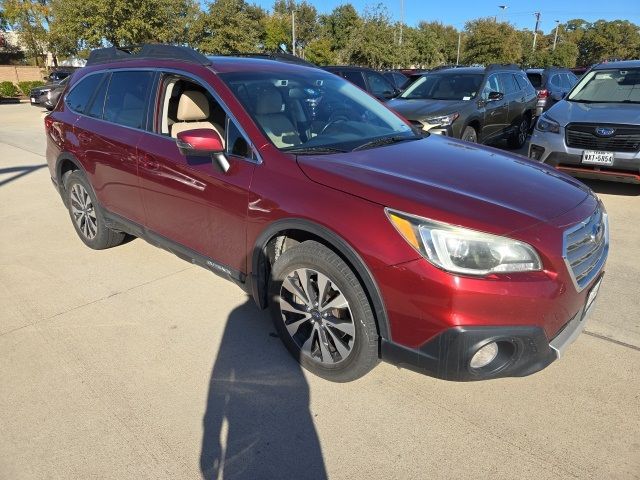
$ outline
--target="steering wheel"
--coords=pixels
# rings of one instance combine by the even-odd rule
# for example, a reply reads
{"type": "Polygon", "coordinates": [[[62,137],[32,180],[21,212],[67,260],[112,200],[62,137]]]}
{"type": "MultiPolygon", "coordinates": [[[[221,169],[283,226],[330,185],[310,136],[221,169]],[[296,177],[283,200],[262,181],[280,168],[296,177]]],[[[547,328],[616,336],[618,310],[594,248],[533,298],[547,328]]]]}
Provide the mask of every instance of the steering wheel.
{"type": "Polygon", "coordinates": [[[329,118],[326,124],[321,131],[321,135],[332,126],[338,123],[348,121],[350,120],[348,113],[344,110],[337,110],[332,113],[329,118]]]}

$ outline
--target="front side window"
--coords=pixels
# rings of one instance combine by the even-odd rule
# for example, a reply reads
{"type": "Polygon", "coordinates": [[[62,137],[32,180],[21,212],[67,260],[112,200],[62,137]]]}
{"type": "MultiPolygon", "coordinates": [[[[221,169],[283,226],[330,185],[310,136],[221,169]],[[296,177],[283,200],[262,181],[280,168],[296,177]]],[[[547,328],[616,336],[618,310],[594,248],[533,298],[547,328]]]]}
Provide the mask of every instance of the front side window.
{"type": "Polygon", "coordinates": [[[366,85],[362,73],[359,71],[342,71],[342,76],[349,81],[364,90],[366,90],[366,85]]]}
{"type": "Polygon", "coordinates": [[[400,96],[400,98],[409,99],[454,100],[472,100],[478,93],[483,77],[481,74],[465,74],[451,73],[449,74],[428,74],[424,75],[406,89],[400,96]]]}
{"type": "Polygon", "coordinates": [[[372,72],[365,72],[370,88],[371,93],[376,96],[382,96],[394,93],[394,88],[382,75],[372,72]]]}
{"type": "Polygon", "coordinates": [[[497,74],[493,75],[489,76],[485,85],[483,92],[483,98],[486,99],[491,92],[496,92],[505,93],[497,74]]]}
{"type": "Polygon", "coordinates": [[[105,101],[103,119],[124,126],[141,129],[145,127],[145,123],[147,108],[149,101],[149,95],[152,88],[154,73],[149,71],[120,71],[112,73],[105,101]]]}
{"type": "Polygon", "coordinates": [[[594,70],[585,75],[574,88],[568,98],[569,101],[588,103],[640,103],[640,68],[630,68],[626,69],[618,69],[594,70]]]}
{"type": "Polygon", "coordinates": [[[85,109],[91,100],[96,89],[100,83],[103,77],[103,74],[93,74],[83,78],[77,84],[73,86],[71,90],[66,97],[66,103],[71,110],[78,113],[84,113],[85,109]]]}
{"type": "Polygon", "coordinates": [[[223,73],[218,75],[229,87],[258,126],[277,148],[284,150],[307,150],[325,154],[334,151],[349,151],[379,139],[386,138],[400,141],[417,137],[412,128],[379,102],[346,80],[318,70],[303,71],[271,72],[239,72],[223,73]]]}

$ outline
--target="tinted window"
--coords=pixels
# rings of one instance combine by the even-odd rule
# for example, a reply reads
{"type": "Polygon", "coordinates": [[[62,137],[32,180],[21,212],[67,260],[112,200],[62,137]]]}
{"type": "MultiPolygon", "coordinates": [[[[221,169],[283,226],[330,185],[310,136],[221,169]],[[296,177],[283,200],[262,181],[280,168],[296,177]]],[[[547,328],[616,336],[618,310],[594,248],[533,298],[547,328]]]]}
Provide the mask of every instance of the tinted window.
{"type": "Polygon", "coordinates": [[[498,92],[505,93],[500,83],[497,75],[491,75],[487,80],[484,90],[484,94],[485,98],[491,92],[498,92]]]}
{"type": "Polygon", "coordinates": [[[484,76],[477,74],[470,74],[449,73],[445,74],[428,74],[421,77],[408,87],[400,98],[413,99],[455,100],[470,100],[476,96],[484,76]]]}
{"type": "Polygon", "coordinates": [[[87,115],[96,118],[102,118],[104,105],[108,86],[109,82],[109,76],[105,75],[103,80],[94,96],[90,106],[86,112],[87,115]]]}
{"type": "Polygon", "coordinates": [[[562,87],[561,79],[559,74],[555,74],[557,75],[553,75],[550,80],[550,84],[555,87],[562,87]]]}
{"type": "Polygon", "coordinates": [[[249,145],[237,126],[231,119],[228,119],[227,126],[227,141],[226,145],[228,154],[240,156],[246,158],[253,158],[253,154],[249,145]]]}
{"type": "Polygon", "coordinates": [[[107,96],[104,109],[104,119],[122,125],[135,128],[143,128],[145,123],[145,116],[148,99],[152,84],[153,72],[144,72],[126,71],[113,73],[109,84],[107,96]]]}
{"type": "Polygon", "coordinates": [[[366,86],[362,74],[358,71],[345,71],[341,73],[343,77],[354,84],[363,89],[366,90],[366,86]]]}
{"type": "Polygon", "coordinates": [[[530,83],[524,75],[520,74],[516,74],[515,77],[517,83],[520,90],[528,90],[528,88],[527,88],[530,84],[530,83]]]}
{"type": "Polygon", "coordinates": [[[365,72],[369,85],[371,93],[377,96],[383,96],[386,92],[393,93],[394,88],[382,75],[372,72],[365,72]]]}
{"type": "Polygon", "coordinates": [[[87,105],[91,99],[95,90],[99,84],[103,76],[102,74],[96,74],[94,75],[90,75],[80,80],[70,91],[66,98],[66,102],[70,109],[76,112],[83,113],[87,105]]]}
{"type": "Polygon", "coordinates": [[[504,94],[510,94],[515,93],[519,90],[515,82],[513,74],[507,73],[500,74],[502,83],[504,87],[504,94]]]}
{"type": "Polygon", "coordinates": [[[542,88],[542,75],[538,73],[527,73],[527,76],[533,87],[537,89],[542,88]]]}

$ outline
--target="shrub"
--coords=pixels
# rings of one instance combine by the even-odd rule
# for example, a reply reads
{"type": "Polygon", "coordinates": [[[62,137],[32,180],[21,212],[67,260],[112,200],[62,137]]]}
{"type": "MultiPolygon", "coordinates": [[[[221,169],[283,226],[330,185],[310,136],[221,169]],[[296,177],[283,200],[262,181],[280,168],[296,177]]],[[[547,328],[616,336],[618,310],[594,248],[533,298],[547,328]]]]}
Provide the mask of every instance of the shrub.
{"type": "Polygon", "coordinates": [[[18,83],[18,87],[21,92],[25,95],[28,95],[31,89],[41,86],[45,84],[43,81],[23,81],[18,83]]]}
{"type": "Polygon", "coordinates": [[[2,81],[4,82],[0,82],[0,97],[14,97],[18,95],[18,88],[12,82],[8,81],[2,81]]]}

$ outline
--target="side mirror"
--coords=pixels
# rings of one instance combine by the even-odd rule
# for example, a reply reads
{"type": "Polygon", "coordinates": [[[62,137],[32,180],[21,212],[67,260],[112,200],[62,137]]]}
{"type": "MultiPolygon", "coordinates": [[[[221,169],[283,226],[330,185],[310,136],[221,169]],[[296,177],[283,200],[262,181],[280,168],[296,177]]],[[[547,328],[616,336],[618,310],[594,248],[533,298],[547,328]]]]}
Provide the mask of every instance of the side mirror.
{"type": "Polygon", "coordinates": [[[187,156],[191,155],[200,156],[213,156],[215,166],[225,173],[231,168],[228,160],[224,154],[225,150],[221,137],[215,130],[209,129],[194,129],[180,132],[177,134],[176,143],[182,155],[187,156]]]}
{"type": "Polygon", "coordinates": [[[504,94],[500,92],[495,91],[491,91],[488,95],[487,100],[489,102],[502,100],[504,98],[504,94]]]}

